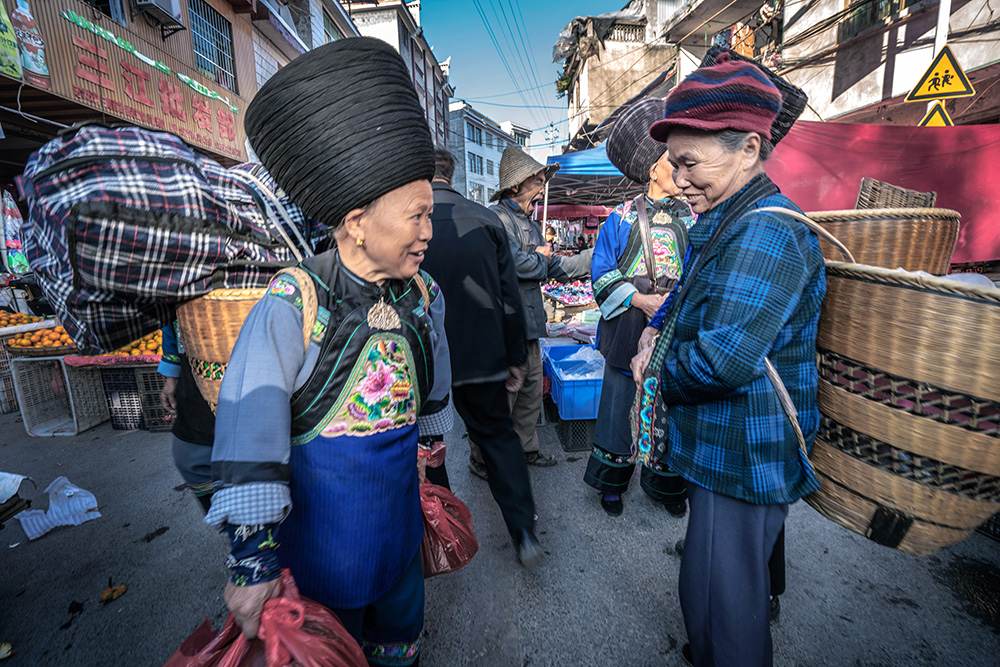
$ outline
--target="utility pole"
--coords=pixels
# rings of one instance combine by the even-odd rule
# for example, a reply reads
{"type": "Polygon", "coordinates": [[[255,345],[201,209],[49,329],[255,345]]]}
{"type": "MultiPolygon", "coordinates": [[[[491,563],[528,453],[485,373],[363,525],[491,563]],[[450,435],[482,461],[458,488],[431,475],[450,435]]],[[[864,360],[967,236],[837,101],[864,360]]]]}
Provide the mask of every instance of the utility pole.
{"type": "MultiPolygon", "coordinates": [[[[932,57],[932,61],[941,51],[947,43],[949,28],[951,8],[951,0],[940,0],[939,5],[935,35],[934,46],[932,57]]],[[[927,110],[929,112],[936,102],[932,100],[928,103],[927,110]]]]}

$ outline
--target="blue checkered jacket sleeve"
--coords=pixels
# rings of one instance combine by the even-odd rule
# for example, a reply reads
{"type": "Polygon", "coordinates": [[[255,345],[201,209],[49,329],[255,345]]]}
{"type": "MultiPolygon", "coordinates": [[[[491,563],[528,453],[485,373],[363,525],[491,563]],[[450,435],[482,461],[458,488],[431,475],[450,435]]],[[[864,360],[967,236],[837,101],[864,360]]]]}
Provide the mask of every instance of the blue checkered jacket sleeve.
{"type": "MultiPolygon", "coordinates": [[[[817,373],[814,344],[826,281],[817,236],[789,216],[767,213],[749,213],[729,226],[719,244],[716,256],[704,265],[681,306],[674,340],[662,372],[662,396],[670,407],[670,465],[688,479],[719,493],[754,503],[790,502],[819,486],[799,456],[792,429],[764,372],[764,358],[770,356],[795,404],[803,430],[810,444],[818,428],[819,415],[816,403],[817,373]]],[[[696,226],[699,234],[708,235],[719,222],[720,213],[710,212],[696,226]]],[[[754,208],[769,206],[797,207],[779,193],[758,201],[754,208]]]]}

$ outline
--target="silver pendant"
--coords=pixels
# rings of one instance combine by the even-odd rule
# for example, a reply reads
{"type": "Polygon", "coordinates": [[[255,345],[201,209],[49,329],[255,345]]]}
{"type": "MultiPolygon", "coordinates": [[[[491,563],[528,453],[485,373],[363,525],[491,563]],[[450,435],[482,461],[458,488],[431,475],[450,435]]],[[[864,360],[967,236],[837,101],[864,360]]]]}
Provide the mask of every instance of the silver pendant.
{"type": "Polygon", "coordinates": [[[382,299],[372,306],[367,315],[367,322],[370,328],[382,330],[393,330],[401,328],[401,321],[397,312],[382,299]]]}

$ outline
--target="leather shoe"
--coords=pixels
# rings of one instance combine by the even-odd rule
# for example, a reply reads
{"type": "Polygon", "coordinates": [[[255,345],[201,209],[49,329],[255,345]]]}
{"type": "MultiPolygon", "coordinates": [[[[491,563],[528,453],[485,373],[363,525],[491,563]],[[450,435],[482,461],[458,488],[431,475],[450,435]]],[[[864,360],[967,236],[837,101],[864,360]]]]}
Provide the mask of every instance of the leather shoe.
{"type": "Polygon", "coordinates": [[[554,456],[540,452],[533,452],[525,454],[525,460],[528,465],[532,465],[540,467],[550,467],[556,465],[557,461],[554,456]]]}
{"type": "Polygon", "coordinates": [[[608,515],[617,517],[623,514],[623,501],[620,495],[612,499],[608,499],[608,494],[602,494],[601,499],[601,506],[608,515]]]}
{"type": "Polygon", "coordinates": [[[694,667],[693,657],[692,655],[690,643],[686,643],[688,644],[683,645],[681,653],[682,653],[682,658],[687,666],[694,667]]]}
{"type": "Polygon", "coordinates": [[[516,551],[518,559],[521,565],[527,568],[530,568],[538,564],[544,557],[544,552],[532,530],[528,529],[521,529],[514,537],[516,551]]]}
{"type": "Polygon", "coordinates": [[[685,539],[681,539],[676,542],[674,549],[679,556],[683,554],[685,543],[685,539]]]}

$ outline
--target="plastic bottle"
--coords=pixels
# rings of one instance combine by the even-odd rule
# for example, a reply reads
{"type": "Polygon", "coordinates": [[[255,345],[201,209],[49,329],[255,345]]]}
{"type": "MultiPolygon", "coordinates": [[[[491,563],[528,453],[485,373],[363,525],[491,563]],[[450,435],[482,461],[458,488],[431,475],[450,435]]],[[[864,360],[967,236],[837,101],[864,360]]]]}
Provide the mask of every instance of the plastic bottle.
{"type": "Polygon", "coordinates": [[[48,89],[50,85],[50,77],[48,68],[45,61],[44,42],[39,28],[34,18],[31,14],[27,0],[18,0],[18,6],[11,14],[10,18],[21,49],[21,55],[25,81],[39,88],[48,89]]]}

